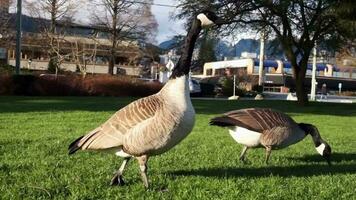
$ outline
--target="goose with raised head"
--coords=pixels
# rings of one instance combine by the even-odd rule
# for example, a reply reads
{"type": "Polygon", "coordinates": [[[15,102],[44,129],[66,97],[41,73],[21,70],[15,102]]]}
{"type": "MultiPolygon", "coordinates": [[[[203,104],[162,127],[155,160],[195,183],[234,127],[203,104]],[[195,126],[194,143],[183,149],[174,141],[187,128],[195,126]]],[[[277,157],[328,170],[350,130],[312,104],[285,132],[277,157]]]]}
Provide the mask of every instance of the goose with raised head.
{"type": "Polygon", "coordinates": [[[261,147],[266,149],[266,163],[267,165],[270,155],[272,149],[281,149],[287,147],[300,141],[308,135],[311,135],[316,149],[319,154],[326,159],[326,160],[330,166],[331,147],[322,139],[318,130],[314,125],[302,123],[297,123],[289,116],[281,112],[275,110],[263,108],[249,108],[227,112],[221,116],[211,119],[210,125],[213,125],[228,128],[230,134],[236,142],[244,145],[242,152],[240,156],[240,160],[244,161],[247,149],[261,147]]]}
{"type": "Polygon", "coordinates": [[[173,147],[186,137],[191,131],[195,122],[195,112],[191,102],[188,81],[188,76],[190,69],[192,55],[195,43],[203,27],[212,25],[218,19],[213,12],[204,12],[196,16],[192,23],[185,40],[182,54],[177,64],[174,68],[170,79],[158,93],[135,101],[118,111],[107,121],[87,134],[79,138],[70,144],[69,149],[69,154],[73,154],[78,150],[109,150],[114,151],[117,156],[124,157],[123,162],[111,181],[111,185],[123,185],[124,183],[122,176],[125,168],[131,158],[137,158],[139,165],[142,179],[145,187],[149,187],[149,182],[147,176],[147,164],[149,157],[164,153],[173,147]]]}

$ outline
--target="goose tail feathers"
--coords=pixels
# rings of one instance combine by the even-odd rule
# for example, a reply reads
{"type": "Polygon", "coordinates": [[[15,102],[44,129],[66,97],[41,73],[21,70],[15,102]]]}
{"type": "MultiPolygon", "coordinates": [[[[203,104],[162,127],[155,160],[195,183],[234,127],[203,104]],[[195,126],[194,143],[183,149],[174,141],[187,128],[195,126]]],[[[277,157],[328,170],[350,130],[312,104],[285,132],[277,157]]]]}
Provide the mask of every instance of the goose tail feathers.
{"type": "Polygon", "coordinates": [[[216,117],[211,119],[209,124],[215,126],[226,127],[230,126],[234,126],[236,122],[237,121],[229,117],[225,116],[219,116],[221,117],[216,117]]]}
{"type": "Polygon", "coordinates": [[[81,148],[81,144],[80,146],[79,144],[81,140],[84,136],[82,136],[78,138],[70,144],[68,148],[69,152],[68,153],[69,155],[73,154],[81,148]]]}

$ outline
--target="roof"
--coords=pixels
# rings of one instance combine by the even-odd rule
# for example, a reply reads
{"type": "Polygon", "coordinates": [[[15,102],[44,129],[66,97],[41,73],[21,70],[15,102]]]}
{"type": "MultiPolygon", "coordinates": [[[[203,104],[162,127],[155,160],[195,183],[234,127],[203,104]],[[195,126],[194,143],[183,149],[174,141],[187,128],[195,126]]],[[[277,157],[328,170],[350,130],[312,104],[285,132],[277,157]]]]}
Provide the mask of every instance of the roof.
{"type": "MultiPolygon", "coordinates": [[[[323,71],[329,67],[327,65],[329,64],[321,63],[317,63],[316,66],[317,69],[315,70],[319,71],[323,71]]],[[[292,68],[291,63],[289,62],[283,62],[284,68],[292,68]]],[[[307,69],[310,70],[312,70],[312,65],[313,67],[312,63],[308,63],[307,69]]],[[[337,69],[336,68],[335,66],[331,66],[333,67],[333,70],[337,69]]]]}
{"type": "MultiPolygon", "coordinates": [[[[278,66],[278,62],[275,60],[264,60],[263,63],[263,67],[266,68],[266,67],[268,68],[272,67],[277,68],[278,66]]],[[[259,66],[259,60],[256,60],[255,58],[254,63],[255,66],[259,66]]]]}

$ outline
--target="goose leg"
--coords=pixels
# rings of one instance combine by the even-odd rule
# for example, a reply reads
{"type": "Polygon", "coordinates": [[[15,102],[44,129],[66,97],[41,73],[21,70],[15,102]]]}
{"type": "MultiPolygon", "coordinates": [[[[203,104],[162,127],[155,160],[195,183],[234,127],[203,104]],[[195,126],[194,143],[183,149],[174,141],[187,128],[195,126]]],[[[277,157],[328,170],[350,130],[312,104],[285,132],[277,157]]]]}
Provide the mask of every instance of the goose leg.
{"type": "Polygon", "coordinates": [[[143,183],[146,189],[149,187],[149,184],[147,176],[147,171],[148,167],[147,166],[148,156],[145,155],[137,158],[139,164],[140,170],[141,175],[143,183]]]}
{"type": "Polygon", "coordinates": [[[123,172],[125,168],[131,157],[127,157],[127,159],[126,157],[118,170],[113,177],[111,181],[111,184],[109,185],[116,185],[123,186],[125,184],[122,178],[123,172]]]}
{"type": "Polygon", "coordinates": [[[266,158],[265,163],[268,164],[269,158],[271,153],[272,147],[270,146],[266,146],[266,158]]]}
{"type": "Polygon", "coordinates": [[[239,159],[240,161],[245,162],[245,157],[248,147],[246,146],[244,146],[240,156],[239,159]]]}

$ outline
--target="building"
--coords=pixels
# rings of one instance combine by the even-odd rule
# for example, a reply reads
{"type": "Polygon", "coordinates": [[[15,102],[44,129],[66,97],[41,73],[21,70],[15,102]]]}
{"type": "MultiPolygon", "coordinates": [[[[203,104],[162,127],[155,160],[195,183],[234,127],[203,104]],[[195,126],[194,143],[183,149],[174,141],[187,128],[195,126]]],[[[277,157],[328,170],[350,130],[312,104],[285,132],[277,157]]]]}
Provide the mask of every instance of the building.
{"type": "MultiPolygon", "coordinates": [[[[50,20],[30,17],[23,14],[22,19],[23,25],[21,60],[20,67],[35,70],[47,70],[49,61],[49,50],[51,47],[49,44],[49,37],[53,38],[56,46],[58,45],[57,52],[62,58],[61,70],[70,71],[74,72],[78,71],[78,65],[86,65],[86,73],[108,73],[108,66],[111,43],[106,33],[101,31],[101,27],[96,27],[62,21],[57,24],[56,28],[61,34],[53,36],[49,36],[50,34],[43,31],[45,26],[48,26],[50,20]]],[[[0,38],[0,62],[15,66],[15,53],[16,43],[15,38],[16,34],[15,27],[10,25],[16,24],[16,15],[9,12],[9,0],[0,0],[0,34],[3,34],[0,38]]],[[[116,56],[115,61],[114,74],[125,74],[139,76],[141,71],[140,63],[139,59],[145,56],[145,52],[141,48],[140,44],[135,41],[122,41],[116,49],[116,56]]]]}
{"type": "MultiPolygon", "coordinates": [[[[292,77],[293,73],[291,64],[289,62],[278,60],[264,60],[263,64],[265,76],[264,81],[264,89],[266,90],[280,92],[285,92],[290,89],[294,90],[295,85],[292,77]]],[[[251,76],[258,76],[259,60],[249,58],[247,59],[240,59],[205,63],[202,75],[198,76],[201,78],[238,74],[241,72],[251,76]]],[[[352,90],[356,90],[356,68],[339,67],[329,64],[317,63],[317,80],[320,86],[325,82],[332,89],[338,90],[338,83],[342,83],[344,85],[344,89],[352,90]]],[[[307,69],[305,86],[310,86],[310,80],[312,72],[312,65],[310,62],[307,69]]]]}
{"type": "Polygon", "coordinates": [[[9,11],[9,0],[0,0],[0,64],[2,64],[6,63],[7,53],[7,49],[3,47],[5,47],[5,38],[7,37],[8,33],[10,16],[9,11]]]}

